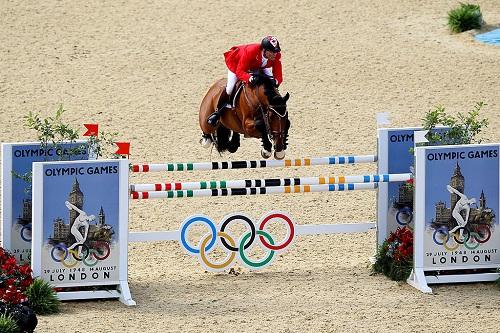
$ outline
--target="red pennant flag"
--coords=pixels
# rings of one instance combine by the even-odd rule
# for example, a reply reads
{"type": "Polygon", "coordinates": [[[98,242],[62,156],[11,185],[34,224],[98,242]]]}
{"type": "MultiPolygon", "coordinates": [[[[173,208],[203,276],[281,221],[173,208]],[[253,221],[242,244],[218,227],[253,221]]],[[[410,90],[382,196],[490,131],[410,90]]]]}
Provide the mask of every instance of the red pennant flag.
{"type": "Polygon", "coordinates": [[[114,153],[116,154],[121,155],[129,155],[130,153],[130,143],[128,142],[116,142],[114,143],[118,146],[118,150],[114,153]]]}
{"type": "Polygon", "coordinates": [[[98,136],[98,124],[84,124],[85,128],[86,126],[87,132],[82,136],[98,136]]]}

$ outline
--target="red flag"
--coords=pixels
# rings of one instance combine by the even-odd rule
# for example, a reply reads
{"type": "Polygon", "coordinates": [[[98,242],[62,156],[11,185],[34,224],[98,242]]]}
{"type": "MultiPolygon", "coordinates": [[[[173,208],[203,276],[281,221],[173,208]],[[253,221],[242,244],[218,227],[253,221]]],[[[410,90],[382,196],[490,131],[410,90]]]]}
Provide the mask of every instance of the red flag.
{"type": "Polygon", "coordinates": [[[85,128],[86,126],[87,132],[82,136],[98,136],[98,124],[84,124],[85,128]]]}
{"type": "Polygon", "coordinates": [[[114,153],[116,154],[121,155],[129,155],[130,153],[130,143],[128,142],[116,142],[114,143],[118,146],[118,150],[114,153]]]}

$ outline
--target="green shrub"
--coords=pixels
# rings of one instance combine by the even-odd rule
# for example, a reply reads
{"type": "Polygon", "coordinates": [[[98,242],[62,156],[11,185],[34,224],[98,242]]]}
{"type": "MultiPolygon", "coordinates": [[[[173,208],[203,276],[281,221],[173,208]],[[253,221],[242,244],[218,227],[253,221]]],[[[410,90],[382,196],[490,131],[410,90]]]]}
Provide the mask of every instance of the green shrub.
{"type": "MultiPolygon", "coordinates": [[[[54,115],[44,118],[40,113],[30,112],[24,118],[25,122],[24,126],[29,129],[37,131],[37,139],[41,144],[41,149],[46,149],[49,144],[59,147],[64,141],[72,142],[76,142],[79,138],[78,130],[74,129],[63,121],[62,116],[66,111],[61,104],[54,115]]],[[[120,158],[119,155],[113,154],[108,150],[116,148],[115,142],[119,132],[107,132],[101,131],[96,135],[89,136],[87,142],[90,149],[99,157],[120,158]]],[[[69,150],[69,155],[80,154],[83,145],[69,150]]]]}
{"type": "Polygon", "coordinates": [[[483,24],[483,20],[481,11],[479,5],[460,3],[459,7],[455,8],[448,12],[448,25],[451,31],[457,33],[473,29],[479,29],[483,24]]]}
{"type": "Polygon", "coordinates": [[[439,106],[435,109],[427,112],[423,120],[423,128],[430,131],[427,137],[430,143],[435,143],[453,145],[481,143],[479,136],[483,129],[489,125],[488,119],[480,117],[480,111],[486,104],[482,102],[477,102],[474,106],[472,110],[465,114],[459,112],[456,117],[448,114],[443,106],[439,106]],[[444,125],[450,129],[447,131],[441,132],[437,130],[437,125],[444,125]]]}
{"type": "Polygon", "coordinates": [[[30,307],[32,308],[35,313],[40,315],[47,314],[58,313],[59,311],[60,302],[55,291],[53,289],[48,282],[37,278],[33,282],[27,289],[26,293],[30,307]]]}
{"type": "Polygon", "coordinates": [[[0,332],[5,333],[19,333],[20,331],[18,326],[14,319],[9,315],[5,313],[1,313],[3,314],[0,314],[0,332]]]}

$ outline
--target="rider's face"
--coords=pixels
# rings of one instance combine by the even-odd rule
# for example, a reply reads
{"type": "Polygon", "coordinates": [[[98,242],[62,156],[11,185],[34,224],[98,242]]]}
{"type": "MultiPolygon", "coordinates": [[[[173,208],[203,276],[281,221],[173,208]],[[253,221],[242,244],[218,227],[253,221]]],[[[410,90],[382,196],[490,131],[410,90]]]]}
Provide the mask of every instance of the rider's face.
{"type": "Polygon", "coordinates": [[[276,57],[277,53],[276,52],[268,51],[270,50],[265,50],[264,55],[264,57],[270,60],[274,61],[276,57]]]}

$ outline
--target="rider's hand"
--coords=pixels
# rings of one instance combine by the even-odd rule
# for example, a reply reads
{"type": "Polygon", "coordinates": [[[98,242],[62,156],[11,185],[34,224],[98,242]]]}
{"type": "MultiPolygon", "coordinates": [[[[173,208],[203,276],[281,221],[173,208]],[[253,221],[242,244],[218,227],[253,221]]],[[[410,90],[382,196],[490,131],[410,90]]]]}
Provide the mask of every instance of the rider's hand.
{"type": "Polygon", "coordinates": [[[274,79],[274,85],[277,89],[279,87],[279,83],[277,79],[274,79]]]}
{"type": "Polygon", "coordinates": [[[258,77],[256,76],[251,76],[249,79],[249,83],[255,85],[257,83],[258,79],[258,77]]]}

